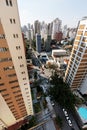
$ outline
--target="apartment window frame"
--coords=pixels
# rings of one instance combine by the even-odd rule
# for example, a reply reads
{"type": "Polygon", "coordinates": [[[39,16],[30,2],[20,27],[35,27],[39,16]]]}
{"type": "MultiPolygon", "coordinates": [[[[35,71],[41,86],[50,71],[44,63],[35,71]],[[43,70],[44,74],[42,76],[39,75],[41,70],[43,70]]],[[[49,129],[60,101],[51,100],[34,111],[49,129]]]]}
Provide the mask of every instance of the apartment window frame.
{"type": "Polygon", "coordinates": [[[11,80],[13,81],[9,81],[10,84],[18,82],[18,80],[11,80]]]}
{"type": "Polygon", "coordinates": [[[6,5],[9,6],[9,4],[8,0],[4,0],[6,1],[6,5]]]}
{"type": "Polygon", "coordinates": [[[2,89],[1,88],[0,93],[7,91],[6,87],[5,89],[2,89]]]}
{"type": "Polygon", "coordinates": [[[0,34],[0,39],[5,39],[5,34],[0,34]]]}
{"type": "Polygon", "coordinates": [[[25,71],[22,71],[21,74],[25,74],[25,71]]]}
{"type": "Polygon", "coordinates": [[[12,73],[14,74],[8,74],[7,76],[11,78],[11,77],[15,77],[16,75],[16,73],[12,73]]]}
{"type": "Polygon", "coordinates": [[[12,86],[11,89],[14,89],[19,88],[19,85],[15,86],[12,86]]]}
{"type": "Polygon", "coordinates": [[[12,18],[10,18],[10,22],[12,25],[12,18]]]}
{"type": "Polygon", "coordinates": [[[9,0],[10,7],[11,6],[13,6],[12,1],[13,0],[9,0]]]}

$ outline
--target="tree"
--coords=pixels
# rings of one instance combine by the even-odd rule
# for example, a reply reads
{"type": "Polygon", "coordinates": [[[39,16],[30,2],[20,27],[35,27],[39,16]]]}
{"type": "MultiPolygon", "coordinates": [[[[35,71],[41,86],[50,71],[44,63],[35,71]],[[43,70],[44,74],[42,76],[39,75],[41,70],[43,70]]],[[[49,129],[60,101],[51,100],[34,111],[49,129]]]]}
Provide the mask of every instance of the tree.
{"type": "Polygon", "coordinates": [[[33,115],[32,117],[29,121],[29,128],[30,128],[36,125],[37,123],[36,124],[36,119],[33,115]]]}
{"type": "Polygon", "coordinates": [[[55,119],[56,123],[58,124],[59,128],[62,128],[63,124],[63,122],[61,118],[59,117],[61,116],[57,116],[55,119]]]}
{"type": "Polygon", "coordinates": [[[37,71],[35,71],[34,74],[34,79],[37,80],[37,71]]]}
{"type": "Polygon", "coordinates": [[[55,71],[51,77],[51,81],[49,82],[52,84],[52,88],[51,86],[48,92],[48,93],[53,100],[54,100],[62,106],[69,109],[74,109],[75,99],[75,97],[71,91],[69,87],[63,80],[55,71]]]}

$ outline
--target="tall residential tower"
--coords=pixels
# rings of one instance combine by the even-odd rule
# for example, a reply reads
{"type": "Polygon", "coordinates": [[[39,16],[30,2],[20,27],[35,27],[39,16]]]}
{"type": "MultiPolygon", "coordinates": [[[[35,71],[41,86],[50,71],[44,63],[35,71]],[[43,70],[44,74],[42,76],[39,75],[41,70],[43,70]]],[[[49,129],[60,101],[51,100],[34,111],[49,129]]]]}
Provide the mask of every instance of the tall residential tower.
{"type": "Polygon", "coordinates": [[[5,127],[8,128],[13,125],[18,123],[25,119],[26,116],[34,114],[33,113],[32,102],[30,88],[28,76],[26,63],[25,56],[24,48],[21,30],[19,18],[17,3],[17,0],[0,0],[0,130],[1,130],[5,127]]]}
{"type": "Polygon", "coordinates": [[[84,18],[79,22],[77,32],[74,43],[70,58],[70,59],[65,75],[65,81],[68,83],[72,90],[78,90],[83,94],[87,94],[87,18],[84,18]]]}

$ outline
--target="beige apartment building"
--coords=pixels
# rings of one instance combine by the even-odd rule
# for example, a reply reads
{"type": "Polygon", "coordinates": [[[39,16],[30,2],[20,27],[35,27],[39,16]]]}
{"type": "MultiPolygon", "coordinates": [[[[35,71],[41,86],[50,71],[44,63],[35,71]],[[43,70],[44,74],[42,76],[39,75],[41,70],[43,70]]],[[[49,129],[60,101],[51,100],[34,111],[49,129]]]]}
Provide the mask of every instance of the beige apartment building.
{"type": "MultiPolygon", "coordinates": [[[[0,0],[0,130],[2,130],[5,128],[3,127],[8,128],[13,125],[25,119],[25,117],[30,116],[28,115],[33,115],[32,101],[28,75],[27,70],[25,55],[23,42],[20,24],[19,16],[18,11],[17,0],[0,0]]],[[[14,128],[14,130],[18,129],[16,128],[14,128]]]]}
{"type": "Polygon", "coordinates": [[[68,83],[72,90],[78,90],[83,94],[87,94],[87,19],[86,17],[84,18],[83,19],[79,21],[78,26],[77,32],[74,43],[70,58],[67,69],[65,75],[65,81],[68,83]]]}

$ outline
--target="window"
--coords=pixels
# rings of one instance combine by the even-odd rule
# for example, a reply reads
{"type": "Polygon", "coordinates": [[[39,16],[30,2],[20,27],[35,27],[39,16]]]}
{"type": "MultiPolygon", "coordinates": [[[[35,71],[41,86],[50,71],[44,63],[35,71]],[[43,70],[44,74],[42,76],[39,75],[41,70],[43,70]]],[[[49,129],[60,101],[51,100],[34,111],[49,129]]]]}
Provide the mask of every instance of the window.
{"type": "Polygon", "coordinates": [[[25,90],[28,90],[28,88],[25,88],[25,90]]]}
{"type": "Polygon", "coordinates": [[[6,98],[5,101],[11,100],[11,98],[6,98]]]}
{"type": "Polygon", "coordinates": [[[14,18],[13,21],[15,23],[16,23],[14,18]]]}
{"type": "Polygon", "coordinates": [[[8,48],[2,47],[0,48],[0,52],[4,52],[8,51],[8,48]]]}
{"type": "Polygon", "coordinates": [[[16,96],[14,97],[16,98],[21,97],[23,95],[21,94],[16,96]]]}
{"type": "Polygon", "coordinates": [[[15,19],[10,18],[10,22],[11,24],[14,23],[15,24],[16,23],[15,19]]]}
{"type": "Polygon", "coordinates": [[[0,92],[3,92],[7,90],[8,89],[4,89],[0,90],[0,92]]]}
{"type": "Polygon", "coordinates": [[[13,34],[14,39],[15,38],[18,38],[18,34],[13,34]]]}
{"type": "Polygon", "coordinates": [[[20,67],[24,67],[24,64],[21,64],[20,67]]]}
{"type": "Polygon", "coordinates": [[[22,72],[21,73],[21,74],[25,74],[25,71],[24,71],[22,72]]]}
{"type": "Polygon", "coordinates": [[[25,108],[25,105],[23,104],[18,104],[19,107],[21,107],[25,108]]]}
{"type": "Polygon", "coordinates": [[[16,34],[17,39],[18,38],[18,34],[16,34]]]}
{"type": "Polygon", "coordinates": [[[26,80],[26,78],[23,78],[23,80],[26,80]]]}
{"type": "Polygon", "coordinates": [[[12,19],[10,19],[10,23],[12,24],[12,19]]]}
{"type": "Polygon", "coordinates": [[[5,83],[0,83],[0,86],[3,86],[4,84],[5,83]]]}
{"type": "Polygon", "coordinates": [[[15,100],[18,101],[23,101],[23,100],[22,96],[21,98],[15,100]]]}
{"type": "Polygon", "coordinates": [[[5,34],[0,34],[0,39],[5,39],[5,34]]]}
{"type": "Polygon", "coordinates": [[[18,59],[22,59],[22,56],[18,56],[18,59]]]}
{"type": "Polygon", "coordinates": [[[9,74],[8,77],[12,77],[16,76],[15,72],[14,74],[9,74]]]}
{"type": "Polygon", "coordinates": [[[15,38],[15,34],[13,34],[14,39],[15,38]]]}
{"type": "Polygon", "coordinates": [[[9,81],[9,83],[14,83],[19,81],[17,80],[13,80],[15,81],[9,81]]]}
{"type": "Polygon", "coordinates": [[[9,94],[3,94],[3,97],[5,97],[9,96],[9,94]]]}
{"type": "Polygon", "coordinates": [[[6,103],[8,104],[13,104],[12,100],[11,102],[6,103]]]}
{"type": "Polygon", "coordinates": [[[12,6],[12,0],[8,0],[10,1],[6,0],[6,5],[8,6],[12,6]]]}
{"type": "Polygon", "coordinates": [[[8,0],[6,0],[6,5],[8,6],[9,5],[8,0]]]}
{"type": "Polygon", "coordinates": [[[15,105],[11,104],[9,105],[10,109],[13,108],[15,107],[13,106],[15,105]]]}
{"type": "Polygon", "coordinates": [[[5,70],[3,71],[12,70],[14,69],[14,66],[10,66],[2,68],[5,70]]]}
{"type": "Polygon", "coordinates": [[[27,83],[24,83],[24,85],[27,85],[27,83]]]}
{"type": "Polygon", "coordinates": [[[14,86],[12,87],[10,88],[12,89],[19,88],[19,86],[14,86]]]}
{"type": "Polygon", "coordinates": [[[9,0],[10,6],[12,6],[12,2],[13,1],[9,0]]]}
{"type": "Polygon", "coordinates": [[[16,46],[16,49],[19,50],[21,49],[20,46],[16,46]]]}
{"type": "Polygon", "coordinates": [[[15,93],[13,94],[18,93],[22,91],[19,90],[12,93],[15,93]]]}

